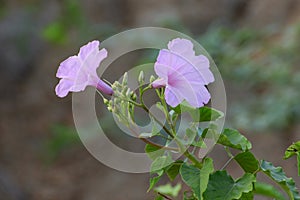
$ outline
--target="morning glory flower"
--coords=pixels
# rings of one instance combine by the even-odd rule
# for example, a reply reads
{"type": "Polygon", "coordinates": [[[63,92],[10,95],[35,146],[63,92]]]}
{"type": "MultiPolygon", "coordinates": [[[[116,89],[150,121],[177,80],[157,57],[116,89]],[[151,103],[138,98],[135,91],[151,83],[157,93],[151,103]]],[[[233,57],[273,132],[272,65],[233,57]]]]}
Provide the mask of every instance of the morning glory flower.
{"type": "Polygon", "coordinates": [[[112,88],[99,78],[96,71],[100,64],[103,59],[107,57],[107,50],[103,48],[103,49],[99,50],[99,46],[100,42],[98,41],[92,41],[85,45],[80,48],[78,55],[72,56],[68,58],[60,64],[56,74],[56,78],[61,78],[55,89],[57,96],[61,97],[65,97],[69,92],[77,92],[82,91],[88,86],[92,86],[96,88],[105,94],[112,95],[113,91],[112,88]]]}
{"type": "Polygon", "coordinates": [[[206,85],[214,81],[214,77],[212,73],[209,68],[209,62],[208,58],[203,55],[196,56],[194,51],[192,42],[186,39],[177,38],[173,40],[168,43],[168,49],[164,49],[160,50],[160,51],[155,64],[154,69],[159,78],[152,83],[153,88],[165,87],[165,99],[168,105],[175,107],[185,100],[193,107],[201,107],[205,104],[207,104],[210,99],[210,94],[205,86],[206,85]]]}

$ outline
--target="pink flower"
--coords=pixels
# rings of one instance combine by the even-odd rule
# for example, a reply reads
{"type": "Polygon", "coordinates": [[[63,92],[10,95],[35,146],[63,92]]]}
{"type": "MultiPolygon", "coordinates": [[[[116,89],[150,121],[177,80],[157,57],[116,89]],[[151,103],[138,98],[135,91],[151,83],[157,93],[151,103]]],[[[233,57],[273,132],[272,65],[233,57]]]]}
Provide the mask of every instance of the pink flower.
{"type": "Polygon", "coordinates": [[[102,92],[109,95],[112,95],[113,91],[111,87],[101,80],[98,76],[96,71],[100,64],[103,59],[107,57],[107,50],[103,49],[99,50],[99,41],[92,41],[85,45],[80,48],[78,55],[72,56],[63,61],[60,65],[56,74],[56,77],[61,79],[55,89],[57,96],[61,97],[65,97],[69,92],[76,92],[83,91],[87,86],[91,86],[95,87],[102,92]]]}
{"type": "Polygon", "coordinates": [[[209,68],[209,62],[208,58],[203,55],[196,56],[194,51],[192,42],[186,39],[177,38],[173,40],[168,43],[168,49],[162,49],[159,53],[157,60],[154,67],[156,73],[160,78],[152,83],[153,88],[165,87],[165,99],[168,105],[175,107],[179,104],[185,99],[191,106],[196,107],[201,107],[205,104],[207,104],[210,99],[210,94],[205,86],[206,85],[214,81],[214,77],[212,73],[209,68]]]}

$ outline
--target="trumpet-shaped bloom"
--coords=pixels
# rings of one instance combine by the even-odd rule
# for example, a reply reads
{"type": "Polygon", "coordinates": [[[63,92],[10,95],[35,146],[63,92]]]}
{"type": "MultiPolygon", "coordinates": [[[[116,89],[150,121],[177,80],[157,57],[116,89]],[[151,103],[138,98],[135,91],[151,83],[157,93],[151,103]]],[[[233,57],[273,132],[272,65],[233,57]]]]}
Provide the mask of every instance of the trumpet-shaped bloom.
{"type": "Polygon", "coordinates": [[[78,55],[72,56],[63,61],[60,65],[56,74],[57,78],[61,78],[55,89],[57,96],[61,97],[65,97],[69,92],[76,92],[83,91],[87,86],[91,86],[95,87],[103,93],[111,95],[113,92],[112,88],[104,82],[99,78],[96,71],[100,64],[103,59],[107,57],[107,50],[103,49],[99,50],[99,41],[92,41],[85,45],[80,48],[78,55]]]}
{"type": "Polygon", "coordinates": [[[175,107],[179,104],[185,99],[191,106],[196,107],[200,107],[207,103],[210,99],[210,94],[205,86],[206,85],[214,81],[214,77],[212,73],[209,68],[209,62],[208,58],[203,55],[196,56],[194,51],[192,42],[186,39],[177,38],[169,42],[168,49],[164,49],[160,50],[158,57],[154,66],[155,71],[159,78],[151,84],[154,88],[165,87],[165,99],[168,105],[175,107]]]}

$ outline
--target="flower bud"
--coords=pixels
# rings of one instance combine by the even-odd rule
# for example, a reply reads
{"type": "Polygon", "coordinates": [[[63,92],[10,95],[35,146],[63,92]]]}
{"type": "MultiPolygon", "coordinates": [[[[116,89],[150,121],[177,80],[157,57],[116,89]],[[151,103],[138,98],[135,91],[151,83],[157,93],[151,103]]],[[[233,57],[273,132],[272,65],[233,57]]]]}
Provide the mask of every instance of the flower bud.
{"type": "Polygon", "coordinates": [[[137,98],[137,96],[134,92],[131,96],[131,98],[135,101],[137,98]]]}
{"type": "Polygon", "coordinates": [[[154,82],[156,79],[152,74],[150,78],[150,83],[154,82]]]}
{"type": "Polygon", "coordinates": [[[138,77],[138,81],[140,85],[143,85],[144,81],[144,72],[142,71],[140,71],[140,73],[138,77]]]}
{"type": "Polygon", "coordinates": [[[127,85],[128,81],[128,74],[126,71],[123,76],[122,86],[123,85],[127,85]]]}
{"type": "Polygon", "coordinates": [[[109,103],[109,101],[105,98],[103,98],[103,101],[105,105],[108,105],[109,103]]]}
{"type": "Polygon", "coordinates": [[[131,92],[129,88],[128,88],[126,92],[126,95],[127,97],[131,96],[131,92]]]}

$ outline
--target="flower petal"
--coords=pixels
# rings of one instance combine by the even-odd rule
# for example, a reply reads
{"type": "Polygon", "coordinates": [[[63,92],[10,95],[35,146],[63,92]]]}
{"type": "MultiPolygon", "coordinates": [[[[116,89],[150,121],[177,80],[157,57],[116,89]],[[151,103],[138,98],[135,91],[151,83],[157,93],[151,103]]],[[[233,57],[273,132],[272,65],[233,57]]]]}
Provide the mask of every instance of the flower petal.
{"type": "Polygon", "coordinates": [[[168,69],[163,69],[166,67],[171,68],[174,70],[176,70],[180,68],[188,62],[178,55],[175,54],[166,49],[164,49],[160,50],[156,63],[154,64],[162,67],[159,68],[159,69],[162,74],[159,74],[156,68],[155,67],[155,71],[159,77],[160,76],[165,75],[166,72],[170,70],[168,69]]]}
{"type": "Polygon", "coordinates": [[[92,52],[96,50],[100,51],[99,50],[99,46],[100,42],[95,40],[96,41],[92,41],[85,45],[81,47],[79,53],[78,52],[78,57],[82,60],[88,59],[87,58],[90,54],[92,52]]]}
{"type": "Polygon", "coordinates": [[[59,78],[63,78],[74,79],[74,78],[79,70],[80,70],[80,65],[81,65],[79,60],[77,56],[72,56],[61,62],[61,63],[56,74],[56,77],[59,78]]]}
{"type": "Polygon", "coordinates": [[[204,84],[206,85],[214,81],[214,77],[212,73],[209,68],[211,66],[207,57],[203,55],[199,55],[197,56],[195,55],[195,51],[193,49],[193,43],[186,39],[182,39],[178,38],[169,42],[168,47],[168,48],[171,52],[176,54],[183,58],[187,61],[192,65],[198,69],[200,74],[202,75],[202,79],[204,80],[204,84]]]}
{"type": "Polygon", "coordinates": [[[174,52],[180,55],[184,56],[195,55],[195,53],[193,49],[193,44],[190,40],[178,38],[174,39],[168,43],[168,49],[172,52],[174,52]]]}
{"type": "Polygon", "coordinates": [[[73,81],[65,79],[61,79],[57,85],[55,89],[56,95],[62,98],[63,97],[67,96],[67,95],[72,88],[74,83],[73,82],[73,81]]]}
{"type": "Polygon", "coordinates": [[[179,92],[179,91],[174,88],[170,87],[167,86],[165,90],[165,99],[168,105],[173,106],[171,107],[176,107],[178,105],[183,101],[183,97],[179,92]]]}

